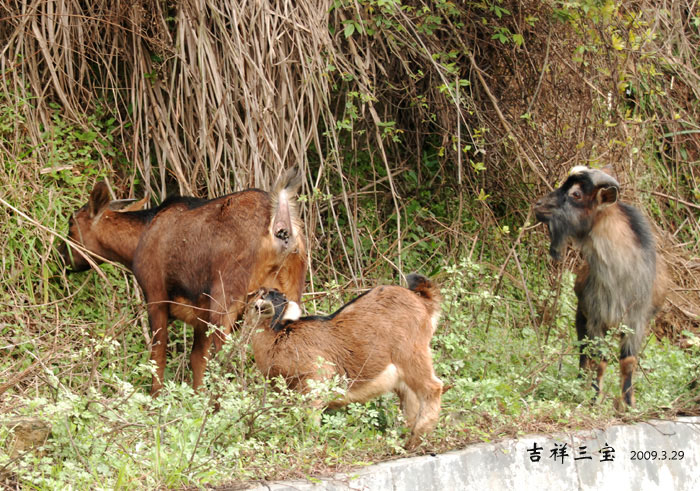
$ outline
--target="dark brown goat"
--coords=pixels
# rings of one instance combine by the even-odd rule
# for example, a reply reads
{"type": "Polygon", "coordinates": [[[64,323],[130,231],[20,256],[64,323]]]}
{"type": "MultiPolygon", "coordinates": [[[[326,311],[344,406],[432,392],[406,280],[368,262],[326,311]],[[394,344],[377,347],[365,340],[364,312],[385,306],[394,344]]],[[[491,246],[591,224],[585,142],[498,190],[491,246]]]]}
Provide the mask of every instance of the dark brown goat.
{"type": "MultiPolygon", "coordinates": [[[[630,330],[622,335],[620,359],[622,402],[630,406],[634,405],[632,379],[647,326],[664,300],[666,288],[665,265],[657,256],[654,237],[648,220],[635,208],[618,200],[620,186],[616,179],[601,170],[578,166],[573,168],[563,185],[538,201],[535,206],[536,218],[547,225],[550,233],[550,255],[558,261],[569,242],[580,250],[586,262],[578,272],[575,287],[578,303],[576,315],[576,328],[581,347],[580,366],[583,370],[591,364],[585,349],[591,338],[603,336],[609,329],[622,324],[630,330]]],[[[596,397],[601,389],[603,375],[607,364],[602,358],[598,364],[595,386],[596,397]]]]}
{"type": "MultiPolygon", "coordinates": [[[[291,171],[281,178],[272,193],[251,189],[211,200],[181,197],[170,198],[156,208],[139,211],[116,211],[103,183],[98,183],[92,192],[88,204],[75,213],[70,222],[69,238],[89,251],[106,259],[118,261],[132,270],[145,295],[152,334],[151,359],[155,361],[157,369],[152,384],[151,394],[156,394],[162,386],[165,367],[169,317],[183,320],[195,328],[190,362],[193,373],[193,388],[201,385],[212,340],[217,352],[244,310],[247,293],[263,287],[277,288],[298,302],[303,290],[307,265],[304,239],[294,200],[301,181],[299,173],[291,171]],[[207,335],[209,323],[221,327],[212,335],[207,335]]],[[[90,267],[80,250],[69,246],[61,248],[64,259],[74,270],[81,271],[90,267]]]]}
{"type": "Polygon", "coordinates": [[[329,316],[298,317],[301,309],[278,291],[262,291],[248,319],[258,319],[252,338],[253,350],[257,366],[268,377],[282,376],[290,386],[303,391],[308,390],[307,380],[323,380],[336,374],[346,377],[350,383],[346,396],[329,404],[331,408],[340,407],[352,402],[363,402],[392,390],[399,396],[404,415],[411,432],[407,447],[412,448],[419,444],[421,436],[431,432],[437,422],[443,385],[433,371],[430,342],[440,316],[440,294],[438,288],[425,277],[414,274],[407,276],[409,289],[396,286],[380,286],[356,298],[329,316]]]}

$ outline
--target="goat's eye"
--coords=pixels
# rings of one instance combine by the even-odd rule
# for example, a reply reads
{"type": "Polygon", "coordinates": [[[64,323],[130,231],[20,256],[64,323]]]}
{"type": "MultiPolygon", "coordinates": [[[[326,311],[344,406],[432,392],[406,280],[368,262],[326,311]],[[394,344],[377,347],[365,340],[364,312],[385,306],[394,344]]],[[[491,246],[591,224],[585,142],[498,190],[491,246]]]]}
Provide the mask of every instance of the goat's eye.
{"type": "Polygon", "coordinates": [[[582,197],[582,195],[580,191],[573,191],[571,194],[572,197],[576,200],[580,200],[582,197]]]}

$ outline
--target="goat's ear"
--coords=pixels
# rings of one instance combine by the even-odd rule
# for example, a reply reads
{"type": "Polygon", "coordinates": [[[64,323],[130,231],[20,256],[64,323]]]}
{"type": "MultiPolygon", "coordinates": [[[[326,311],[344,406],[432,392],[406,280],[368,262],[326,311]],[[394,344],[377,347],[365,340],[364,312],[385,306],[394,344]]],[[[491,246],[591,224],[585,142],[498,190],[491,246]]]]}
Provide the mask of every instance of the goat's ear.
{"type": "Polygon", "coordinates": [[[94,187],[90,195],[88,203],[88,210],[91,218],[93,218],[109,204],[110,200],[109,192],[106,183],[100,180],[94,187]]]}
{"type": "Polygon", "coordinates": [[[611,205],[616,203],[618,201],[618,197],[619,191],[617,187],[613,186],[609,186],[605,187],[601,187],[598,192],[596,196],[597,202],[599,208],[604,208],[611,205]]]}
{"type": "Polygon", "coordinates": [[[294,236],[294,232],[292,220],[292,212],[290,200],[284,189],[277,197],[276,209],[272,218],[271,228],[271,232],[278,247],[281,252],[286,251],[289,247],[294,236]]]}

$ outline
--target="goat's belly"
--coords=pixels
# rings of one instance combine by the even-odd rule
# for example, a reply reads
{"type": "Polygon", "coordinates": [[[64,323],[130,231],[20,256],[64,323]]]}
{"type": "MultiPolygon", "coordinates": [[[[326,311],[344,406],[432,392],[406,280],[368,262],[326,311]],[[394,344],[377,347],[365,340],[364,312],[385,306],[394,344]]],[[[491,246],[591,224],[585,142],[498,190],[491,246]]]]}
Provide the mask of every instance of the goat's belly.
{"type": "Polygon", "coordinates": [[[588,320],[588,324],[589,334],[593,336],[600,336],[604,335],[608,328],[612,328],[622,323],[632,328],[645,321],[649,307],[648,303],[639,298],[634,298],[629,302],[622,302],[618,295],[611,293],[606,293],[593,296],[588,296],[585,303],[582,305],[584,313],[588,320]]]}
{"type": "Polygon", "coordinates": [[[175,297],[169,307],[170,316],[193,326],[200,324],[202,320],[206,320],[206,311],[193,304],[190,300],[184,297],[175,297]]]}
{"type": "Polygon", "coordinates": [[[394,390],[398,384],[400,379],[397,367],[393,364],[389,364],[380,374],[370,380],[354,383],[351,386],[346,397],[348,402],[364,402],[383,394],[394,390]]]}

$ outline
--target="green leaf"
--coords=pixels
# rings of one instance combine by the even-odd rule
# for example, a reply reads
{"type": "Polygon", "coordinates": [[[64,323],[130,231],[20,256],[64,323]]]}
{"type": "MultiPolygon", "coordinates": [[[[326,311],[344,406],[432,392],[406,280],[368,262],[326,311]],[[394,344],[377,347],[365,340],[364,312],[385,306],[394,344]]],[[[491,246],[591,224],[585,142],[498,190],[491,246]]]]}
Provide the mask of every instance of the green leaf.
{"type": "Polygon", "coordinates": [[[621,51],[625,48],[625,44],[623,40],[620,36],[616,34],[612,34],[612,40],[611,38],[612,46],[615,50],[621,51]]]}
{"type": "Polygon", "coordinates": [[[353,22],[349,21],[345,23],[344,34],[347,39],[348,38],[352,36],[354,34],[355,30],[355,26],[353,22]]]}

